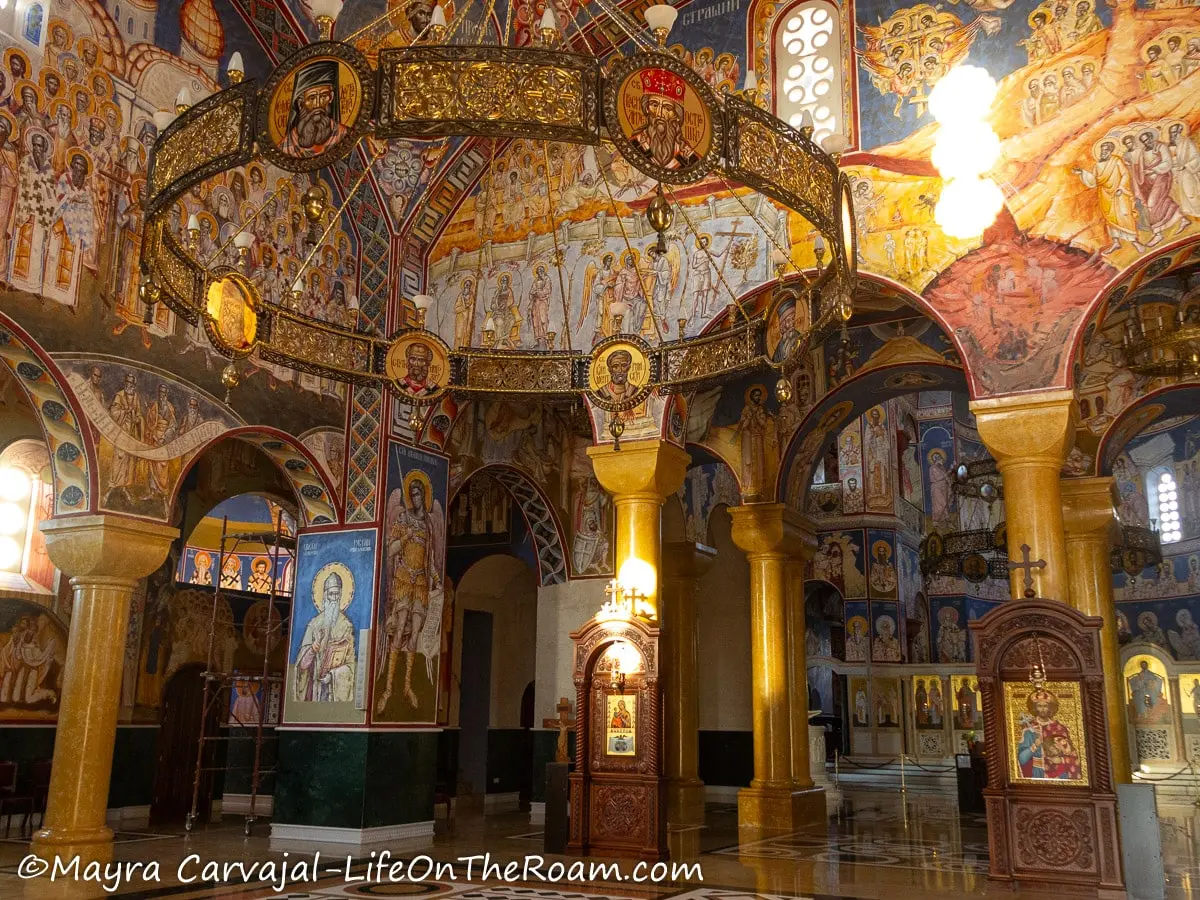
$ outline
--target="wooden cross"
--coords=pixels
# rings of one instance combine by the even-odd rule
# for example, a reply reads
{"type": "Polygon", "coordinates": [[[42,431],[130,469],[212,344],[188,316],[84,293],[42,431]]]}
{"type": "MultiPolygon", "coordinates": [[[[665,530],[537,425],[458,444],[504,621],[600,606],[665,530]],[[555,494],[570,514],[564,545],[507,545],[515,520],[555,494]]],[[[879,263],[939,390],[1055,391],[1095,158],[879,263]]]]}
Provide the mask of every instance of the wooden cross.
{"type": "Polygon", "coordinates": [[[558,718],[544,718],[542,727],[558,729],[558,738],[556,750],[556,762],[560,763],[569,761],[567,746],[567,732],[576,725],[576,721],[569,718],[571,710],[571,704],[566,697],[562,697],[556,707],[558,718]]]}
{"type": "Polygon", "coordinates": [[[1010,572],[1020,569],[1025,571],[1024,579],[1025,597],[1034,597],[1032,572],[1033,568],[1046,569],[1046,562],[1042,559],[1030,561],[1030,548],[1028,544],[1021,544],[1022,562],[1017,563],[1010,560],[1007,565],[1010,572]]]}

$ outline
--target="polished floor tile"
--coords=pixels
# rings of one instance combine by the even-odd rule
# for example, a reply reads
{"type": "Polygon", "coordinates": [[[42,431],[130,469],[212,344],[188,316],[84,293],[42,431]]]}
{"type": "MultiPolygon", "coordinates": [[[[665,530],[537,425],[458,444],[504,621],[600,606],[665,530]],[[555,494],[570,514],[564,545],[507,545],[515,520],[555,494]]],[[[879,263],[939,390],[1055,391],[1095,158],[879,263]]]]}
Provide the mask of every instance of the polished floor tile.
{"type": "MultiPolygon", "coordinates": [[[[0,898],[69,896],[87,900],[117,894],[124,900],[194,900],[205,898],[324,900],[335,898],[444,896],[449,900],[894,900],[898,897],[976,898],[991,894],[1018,900],[1062,900],[1062,892],[1012,892],[988,883],[987,821],[979,815],[959,815],[954,797],[847,790],[824,824],[793,834],[744,843],[738,841],[736,806],[710,805],[697,860],[700,877],[657,884],[631,882],[632,861],[623,862],[622,877],[570,883],[527,878],[479,877],[478,862],[469,881],[462,862],[446,872],[410,877],[393,884],[377,863],[380,856],[321,847],[320,871],[297,882],[278,884],[278,867],[312,863],[314,847],[297,846],[286,853],[271,847],[265,822],[248,838],[237,816],[189,834],[124,832],[114,851],[118,861],[159,861],[159,880],[149,883],[132,880],[110,893],[91,883],[66,894],[52,890],[46,878],[20,880],[16,868],[28,849],[18,842],[0,843],[0,898]],[[259,865],[245,884],[236,867],[222,884],[179,883],[176,866],[191,854],[204,861],[259,865]],[[262,864],[272,863],[277,871],[263,878],[262,864]]],[[[461,813],[450,828],[441,820],[433,841],[389,847],[393,861],[416,862],[426,858],[449,863],[470,855],[488,853],[500,863],[541,855],[543,833],[521,813],[490,816],[461,813]]],[[[1167,891],[1169,900],[1200,897],[1200,812],[1177,808],[1161,820],[1167,891]]],[[[197,863],[184,874],[199,874],[197,863]]]]}

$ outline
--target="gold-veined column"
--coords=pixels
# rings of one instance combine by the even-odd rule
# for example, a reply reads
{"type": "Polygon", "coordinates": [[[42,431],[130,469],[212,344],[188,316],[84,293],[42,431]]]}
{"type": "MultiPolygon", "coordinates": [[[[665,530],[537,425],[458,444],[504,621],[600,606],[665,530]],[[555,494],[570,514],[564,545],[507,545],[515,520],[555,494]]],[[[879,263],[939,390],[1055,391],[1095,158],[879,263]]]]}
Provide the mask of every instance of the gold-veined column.
{"type": "Polygon", "coordinates": [[[709,569],[716,554],[713,548],[693,542],[673,542],[663,546],[663,592],[660,613],[665,673],[665,748],[668,808],[668,825],[673,826],[698,826],[704,824],[704,785],[698,775],[698,724],[699,708],[698,685],[696,591],[698,579],[709,569]]]}
{"type": "Polygon", "coordinates": [[[740,790],[738,800],[739,829],[756,835],[792,831],[798,826],[825,816],[825,805],[821,789],[795,790],[792,769],[789,658],[787,613],[788,589],[785,571],[789,558],[799,556],[805,543],[799,517],[784,504],[751,504],[730,509],[733,542],[746,553],[750,571],[751,641],[754,771],[750,787],[740,790]]]}
{"type": "Polygon", "coordinates": [[[1081,612],[1103,618],[1101,644],[1113,779],[1118,783],[1132,783],[1132,765],[1130,757],[1124,683],[1120,657],[1112,583],[1111,554],[1116,523],[1114,511],[1118,498],[1112,477],[1063,479],[1061,489],[1062,495],[1068,569],[1068,603],[1081,612]]]}
{"type": "Polygon", "coordinates": [[[33,836],[33,846],[44,855],[103,861],[112,859],[112,832],[105,824],[131,600],[138,581],[161,566],[179,530],[164,525],[109,515],[88,515],[49,520],[42,524],[49,556],[57,568],[72,579],[73,604],[44,827],[33,836]]]}
{"type": "MultiPolygon", "coordinates": [[[[1061,468],[1074,440],[1074,393],[1066,390],[972,401],[970,408],[975,415],[980,437],[997,462],[1003,482],[1009,558],[1019,560],[1022,544],[1030,546],[1030,558],[1044,560],[1046,567],[1033,570],[1034,589],[1039,597],[1063,601],[1067,600],[1067,567],[1061,495],[1061,468]]],[[[1014,570],[1011,580],[1012,597],[1023,598],[1024,571],[1014,570]]]]}
{"type": "MultiPolygon", "coordinates": [[[[622,442],[618,451],[611,445],[588,447],[598,482],[613,498],[616,522],[615,537],[615,564],[618,574],[629,559],[635,558],[651,565],[655,574],[660,574],[661,558],[661,508],[666,498],[681,488],[690,457],[682,448],[661,440],[622,442]]],[[[658,586],[651,591],[640,585],[647,595],[646,600],[657,618],[658,586]]]]}

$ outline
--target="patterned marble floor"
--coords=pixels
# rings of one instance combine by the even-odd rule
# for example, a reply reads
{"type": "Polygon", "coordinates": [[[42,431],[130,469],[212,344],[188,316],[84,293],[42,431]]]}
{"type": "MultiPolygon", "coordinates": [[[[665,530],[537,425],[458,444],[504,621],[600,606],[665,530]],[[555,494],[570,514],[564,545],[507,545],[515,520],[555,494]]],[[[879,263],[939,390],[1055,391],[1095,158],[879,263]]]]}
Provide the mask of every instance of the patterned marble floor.
{"type": "MultiPolygon", "coordinates": [[[[925,795],[904,798],[892,793],[848,792],[824,825],[794,834],[739,845],[734,806],[710,806],[698,861],[702,878],[658,884],[635,884],[626,878],[575,882],[493,878],[466,880],[460,864],[456,880],[435,876],[389,884],[367,854],[348,862],[345,852],[324,847],[319,875],[283,886],[255,877],[244,883],[235,873],[226,883],[181,883],[174,877],[178,863],[192,853],[204,860],[253,864],[311,861],[312,848],[298,848],[287,855],[271,850],[265,827],[246,839],[239,818],[186,835],[137,833],[114,848],[118,861],[159,861],[161,878],[151,883],[134,880],[108,892],[91,883],[63,893],[61,882],[52,886],[46,878],[20,879],[17,868],[28,849],[17,843],[0,843],[0,897],[35,900],[66,895],[81,900],[117,895],[124,900],[197,900],[216,897],[244,900],[331,900],[335,898],[426,896],[448,900],[893,900],[898,896],[921,898],[934,895],[959,900],[997,892],[988,890],[986,823],[978,816],[959,816],[954,799],[925,795]]],[[[518,860],[541,851],[541,834],[522,813],[490,817],[460,815],[452,835],[441,828],[432,842],[393,847],[394,858],[409,861],[423,855],[440,862],[489,851],[497,861],[518,860]]],[[[1200,828],[1185,817],[1172,819],[1164,830],[1168,900],[1200,897],[1200,828]]],[[[1001,892],[1010,900],[1058,900],[1057,894],[1001,892]]]]}

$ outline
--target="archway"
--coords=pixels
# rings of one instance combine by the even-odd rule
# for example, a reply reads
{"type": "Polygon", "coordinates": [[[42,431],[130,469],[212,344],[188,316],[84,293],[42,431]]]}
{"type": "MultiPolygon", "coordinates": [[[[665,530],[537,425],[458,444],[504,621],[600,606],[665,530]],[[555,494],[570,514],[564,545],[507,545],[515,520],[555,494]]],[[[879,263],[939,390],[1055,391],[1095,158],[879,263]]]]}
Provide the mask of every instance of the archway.
{"type": "Polygon", "coordinates": [[[775,495],[796,509],[803,509],[812,475],[842,427],[860,417],[870,408],[886,400],[920,391],[966,391],[966,381],[962,368],[953,365],[926,362],[922,363],[899,363],[860,371],[839,384],[814,405],[793,434],[782,457],[775,495]]]}
{"type": "Polygon", "coordinates": [[[68,386],[65,376],[46,352],[10,318],[0,312],[0,360],[11,371],[14,381],[24,394],[40,425],[49,449],[54,481],[54,514],[59,515],[89,511],[93,508],[96,485],[96,452],[90,431],[82,425],[85,421],[79,402],[68,386]]]}
{"type": "Polygon", "coordinates": [[[555,511],[545,493],[528,475],[516,467],[500,464],[490,464],[474,470],[450,498],[450,507],[473,478],[483,475],[503,486],[521,513],[532,540],[536,559],[538,583],[543,586],[564,583],[568,576],[566,542],[562,528],[555,511]]]}

